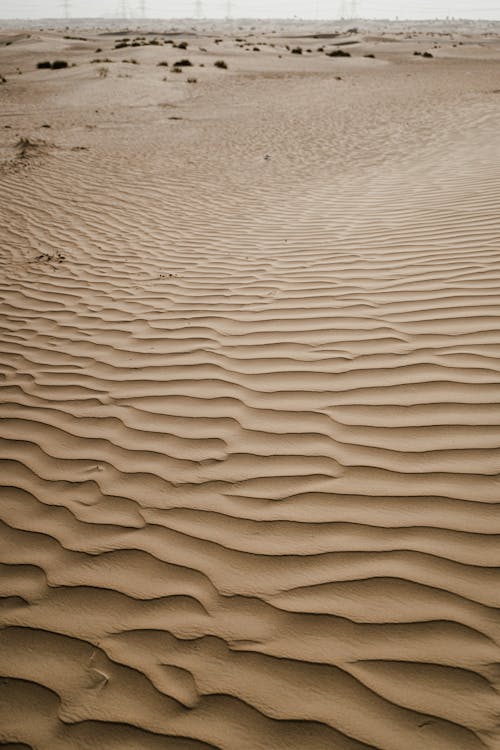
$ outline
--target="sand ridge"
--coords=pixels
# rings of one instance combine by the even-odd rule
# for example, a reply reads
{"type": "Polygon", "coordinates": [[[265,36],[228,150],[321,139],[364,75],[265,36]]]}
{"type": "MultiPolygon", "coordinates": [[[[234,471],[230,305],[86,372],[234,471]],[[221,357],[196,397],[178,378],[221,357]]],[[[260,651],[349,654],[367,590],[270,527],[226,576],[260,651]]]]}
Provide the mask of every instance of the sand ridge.
{"type": "Polygon", "coordinates": [[[311,41],[318,28],[228,32],[189,34],[187,51],[162,44],[114,51],[115,39],[81,27],[88,41],[65,39],[60,31],[6,33],[11,45],[0,48],[4,70],[2,127],[2,278],[0,282],[2,353],[0,620],[0,739],[4,746],[57,750],[89,747],[152,750],[292,748],[354,750],[500,749],[499,716],[499,329],[499,204],[498,41],[494,31],[407,30],[399,37],[374,25],[356,34],[311,41]],[[349,59],[328,58],[317,46],[355,40],[349,59]],[[34,69],[44,54],[77,62],[62,72],[34,69]],[[176,58],[190,57],[197,84],[170,70],[176,58]],[[90,61],[99,45],[111,60],[106,77],[90,61]],[[432,49],[433,60],[413,55],[414,49],[432,49]],[[212,66],[220,57],[228,61],[227,71],[212,66]]]}

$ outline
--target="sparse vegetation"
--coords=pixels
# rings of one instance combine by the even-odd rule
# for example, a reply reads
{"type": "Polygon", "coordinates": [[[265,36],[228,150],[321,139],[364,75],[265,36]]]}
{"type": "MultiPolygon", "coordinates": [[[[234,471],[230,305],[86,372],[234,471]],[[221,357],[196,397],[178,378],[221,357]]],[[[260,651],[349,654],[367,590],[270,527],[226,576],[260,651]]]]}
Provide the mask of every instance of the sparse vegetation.
{"type": "Polygon", "coordinates": [[[182,69],[183,68],[174,66],[172,69],[172,72],[177,73],[182,73],[182,69]]]}
{"type": "Polygon", "coordinates": [[[7,83],[7,79],[4,76],[0,75],[0,84],[3,84],[7,83]]]}
{"type": "Polygon", "coordinates": [[[61,60],[57,60],[53,62],[48,61],[44,61],[37,63],[37,69],[62,69],[68,67],[68,62],[61,60]]]}
{"type": "Polygon", "coordinates": [[[214,66],[221,69],[226,69],[228,68],[227,63],[223,60],[218,60],[214,62],[214,66]]]}
{"type": "Polygon", "coordinates": [[[46,253],[42,253],[36,256],[34,259],[35,262],[43,262],[48,263],[52,262],[61,263],[66,259],[65,255],[58,251],[54,254],[46,253]]]}
{"type": "Polygon", "coordinates": [[[98,69],[98,72],[99,78],[104,79],[108,76],[109,70],[109,68],[103,66],[98,69]]]}
{"type": "Polygon", "coordinates": [[[21,137],[16,144],[16,148],[18,149],[18,158],[23,161],[27,160],[32,155],[43,145],[45,145],[45,141],[34,141],[27,137],[21,137]]]}
{"type": "Polygon", "coordinates": [[[375,59],[375,55],[371,53],[369,53],[364,55],[365,58],[370,58],[375,59]]]}
{"type": "Polygon", "coordinates": [[[291,52],[293,54],[302,54],[302,47],[298,46],[293,48],[292,47],[291,52]]]}
{"type": "Polygon", "coordinates": [[[422,57],[427,58],[433,58],[433,54],[427,51],[422,54],[422,57]]]}
{"type": "Polygon", "coordinates": [[[192,64],[190,60],[185,58],[174,63],[174,67],[185,67],[192,66],[192,64]]]}
{"type": "Polygon", "coordinates": [[[193,77],[189,77],[188,79],[187,77],[187,83],[192,84],[198,83],[197,82],[197,78],[193,77]]]}
{"type": "Polygon", "coordinates": [[[159,67],[168,67],[168,62],[166,61],[161,61],[156,65],[159,67]]]}
{"type": "Polygon", "coordinates": [[[116,44],[114,48],[115,50],[125,48],[129,46],[127,42],[120,42],[116,44]]]}
{"type": "Polygon", "coordinates": [[[181,41],[177,46],[177,48],[185,50],[188,46],[188,43],[185,41],[181,41]]]}
{"type": "Polygon", "coordinates": [[[341,49],[336,49],[329,52],[326,52],[326,55],[332,57],[351,57],[350,53],[345,51],[341,49]]]}

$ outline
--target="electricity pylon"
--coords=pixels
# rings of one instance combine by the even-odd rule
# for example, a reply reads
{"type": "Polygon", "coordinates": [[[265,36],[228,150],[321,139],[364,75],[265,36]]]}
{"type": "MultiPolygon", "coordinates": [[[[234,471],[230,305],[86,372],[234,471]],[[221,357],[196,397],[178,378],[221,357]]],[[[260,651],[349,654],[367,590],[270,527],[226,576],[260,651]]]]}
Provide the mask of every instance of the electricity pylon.
{"type": "Polygon", "coordinates": [[[339,7],[339,19],[350,19],[357,18],[358,11],[357,6],[357,0],[341,0],[339,7]]]}

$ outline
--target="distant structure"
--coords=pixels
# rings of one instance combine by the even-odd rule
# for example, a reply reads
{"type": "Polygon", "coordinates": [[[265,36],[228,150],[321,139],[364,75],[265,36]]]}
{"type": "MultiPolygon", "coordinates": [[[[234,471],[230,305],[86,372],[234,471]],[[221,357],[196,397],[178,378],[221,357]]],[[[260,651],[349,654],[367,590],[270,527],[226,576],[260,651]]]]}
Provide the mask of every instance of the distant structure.
{"type": "Polygon", "coordinates": [[[120,0],[117,10],[117,17],[122,18],[127,18],[128,16],[128,5],[127,0],[120,0]]]}
{"type": "Polygon", "coordinates": [[[69,19],[71,14],[71,4],[70,0],[63,0],[62,5],[63,11],[63,15],[65,19],[69,19]]]}
{"type": "Polygon", "coordinates": [[[195,18],[199,19],[202,18],[203,11],[202,6],[202,0],[195,0],[195,5],[194,12],[195,18]]]}
{"type": "Polygon", "coordinates": [[[232,16],[232,7],[231,0],[226,0],[226,8],[225,17],[226,19],[230,19],[232,16]]]}
{"type": "Polygon", "coordinates": [[[145,0],[140,0],[139,9],[141,19],[142,18],[146,18],[147,13],[146,2],[145,0]]]}
{"type": "Polygon", "coordinates": [[[341,0],[339,10],[339,19],[350,19],[357,18],[358,16],[357,0],[341,0]]]}

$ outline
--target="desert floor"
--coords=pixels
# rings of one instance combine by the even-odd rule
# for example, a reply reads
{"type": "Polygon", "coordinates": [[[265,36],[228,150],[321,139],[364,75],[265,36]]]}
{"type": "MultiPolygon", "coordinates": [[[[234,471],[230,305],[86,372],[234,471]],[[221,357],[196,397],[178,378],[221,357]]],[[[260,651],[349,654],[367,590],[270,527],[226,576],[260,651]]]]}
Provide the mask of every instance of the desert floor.
{"type": "Polygon", "coordinates": [[[492,750],[500,749],[500,25],[368,24],[334,37],[339,24],[179,24],[110,32],[94,25],[5,27],[0,35],[0,122],[1,473],[0,744],[6,748],[46,750],[492,750]],[[37,69],[37,62],[67,60],[67,69],[37,69]],[[329,57],[334,49],[349,50],[351,57],[329,57]],[[193,64],[173,71],[181,58],[193,64]]]}

